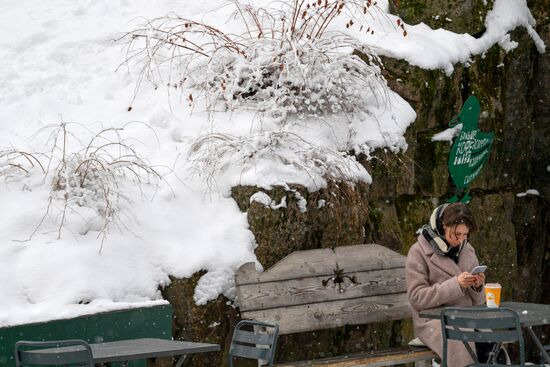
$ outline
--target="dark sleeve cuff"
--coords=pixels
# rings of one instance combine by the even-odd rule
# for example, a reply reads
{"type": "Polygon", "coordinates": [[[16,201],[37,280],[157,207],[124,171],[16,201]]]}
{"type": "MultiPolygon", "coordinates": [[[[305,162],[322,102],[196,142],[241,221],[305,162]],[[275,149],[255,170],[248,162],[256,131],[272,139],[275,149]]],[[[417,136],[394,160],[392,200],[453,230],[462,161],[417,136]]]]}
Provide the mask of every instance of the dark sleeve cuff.
{"type": "Polygon", "coordinates": [[[476,287],[473,285],[470,287],[475,291],[479,293],[480,292],[483,290],[483,285],[479,286],[480,287],[476,287]]]}

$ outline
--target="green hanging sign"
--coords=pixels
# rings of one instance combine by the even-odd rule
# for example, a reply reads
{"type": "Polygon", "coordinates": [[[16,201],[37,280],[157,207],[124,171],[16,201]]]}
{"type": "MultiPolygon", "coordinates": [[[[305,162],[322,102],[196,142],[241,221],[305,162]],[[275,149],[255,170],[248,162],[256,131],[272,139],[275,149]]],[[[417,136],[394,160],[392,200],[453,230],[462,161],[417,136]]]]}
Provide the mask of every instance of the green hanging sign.
{"type": "Polygon", "coordinates": [[[468,194],[468,189],[470,184],[479,174],[485,163],[489,158],[494,137],[492,132],[487,133],[483,132],[478,129],[478,122],[480,111],[480,105],[478,99],[474,96],[470,96],[464,104],[458,116],[449,123],[450,128],[462,123],[462,128],[460,133],[454,142],[449,157],[448,164],[450,175],[457,188],[457,193],[448,202],[455,202],[460,201],[465,203],[469,202],[471,198],[468,194]]]}

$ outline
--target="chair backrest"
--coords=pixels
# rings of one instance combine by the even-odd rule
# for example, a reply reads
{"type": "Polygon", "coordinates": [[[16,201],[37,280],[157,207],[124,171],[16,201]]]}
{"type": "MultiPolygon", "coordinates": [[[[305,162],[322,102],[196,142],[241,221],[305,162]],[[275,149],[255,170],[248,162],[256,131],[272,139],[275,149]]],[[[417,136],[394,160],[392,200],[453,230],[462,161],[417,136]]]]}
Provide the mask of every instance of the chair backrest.
{"type": "Polygon", "coordinates": [[[506,308],[444,308],[441,313],[441,321],[443,340],[443,347],[442,366],[447,367],[448,340],[453,340],[462,341],[470,353],[475,355],[468,343],[473,342],[502,343],[505,342],[518,342],[520,347],[520,355],[521,365],[525,365],[525,355],[524,340],[522,335],[519,317],[513,310],[506,308]]]}
{"type": "Polygon", "coordinates": [[[82,340],[70,340],[48,341],[44,342],[36,341],[20,341],[15,344],[15,357],[16,367],[46,365],[52,366],[57,365],[85,366],[94,367],[92,352],[88,343],[82,340]],[[52,348],[58,349],[54,352],[52,348]]]}
{"type": "Polygon", "coordinates": [[[246,320],[242,320],[236,325],[229,350],[228,357],[228,366],[232,367],[234,357],[254,359],[268,363],[269,366],[272,366],[274,362],[277,339],[279,332],[279,326],[276,324],[270,324],[261,322],[246,320]]]}

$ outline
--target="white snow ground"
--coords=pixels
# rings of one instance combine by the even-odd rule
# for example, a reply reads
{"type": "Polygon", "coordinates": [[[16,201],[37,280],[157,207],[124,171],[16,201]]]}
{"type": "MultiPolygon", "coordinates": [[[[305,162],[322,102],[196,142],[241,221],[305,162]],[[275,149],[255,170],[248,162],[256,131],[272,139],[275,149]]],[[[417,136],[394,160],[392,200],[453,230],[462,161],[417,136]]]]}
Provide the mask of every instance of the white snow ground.
{"type": "MultiPolygon", "coordinates": [[[[119,189],[127,200],[120,200],[121,226],[112,228],[103,242],[100,233],[101,223],[93,209],[68,210],[63,218],[63,201],[54,200],[48,211],[52,177],[42,175],[37,168],[24,175],[5,175],[10,168],[4,159],[0,164],[0,246],[0,326],[62,318],[102,311],[162,303],[158,287],[169,283],[168,276],[187,277],[202,269],[207,270],[195,290],[195,302],[202,304],[222,293],[232,297],[233,271],[244,262],[255,261],[255,242],[245,216],[228,194],[232,185],[247,184],[265,187],[297,183],[314,190],[324,186],[323,171],[288,163],[301,159],[287,147],[278,152],[279,160],[268,155],[243,165],[233,159],[218,162],[220,169],[206,180],[187,159],[191,144],[204,133],[215,132],[239,137],[244,140],[243,155],[263,147],[270,122],[260,120],[251,112],[218,113],[210,116],[199,109],[192,111],[180,95],[145,85],[128,112],[135,86],[136,71],[115,70],[124,58],[124,48],[112,41],[141,23],[140,17],[151,18],[174,12],[182,16],[224,26],[229,12],[226,2],[211,0],[203,2],[186,0],[3,0],[0,5],[0,152],[12,148],[27,152],[49,152],[52,148],[51,135],[62,121],[67,126],[66,155],[80,150],[103,128],[125,128],[119,135],[165,177],[156,187],[121,181],[119,189]]],[[[487,33],[479,39],[438,29],[433,30],[423,24],[406,27],[408,35],[405,39],[394,25],[397,18],[391,15],[371,21],[377,32],[371,36],[347,31],[383,54],[405,59],[412,64],[429,69],[440,68],[451,74],[455,63],[467,63],[471,55],[482,53],[497,42],[509,52],[516,46],[507,34],[517,26],[526,26],[541,53],[545,46],[533,29],[534,22],[524,0],[496,0],[494,10],[487,18],[487,33]]],[[[303,128],[290,131],[330,152],[362,145],[366,150],[383,146],[393,150],[406,149],[403,133],[416,116],[410,105],[391,92],[386,105],[378,107],[369,117],[340,126],[312,120],[303,128]]],[[[370,175],[349,157],[346,174],[349,179],[369,181],[370,175]]]]}

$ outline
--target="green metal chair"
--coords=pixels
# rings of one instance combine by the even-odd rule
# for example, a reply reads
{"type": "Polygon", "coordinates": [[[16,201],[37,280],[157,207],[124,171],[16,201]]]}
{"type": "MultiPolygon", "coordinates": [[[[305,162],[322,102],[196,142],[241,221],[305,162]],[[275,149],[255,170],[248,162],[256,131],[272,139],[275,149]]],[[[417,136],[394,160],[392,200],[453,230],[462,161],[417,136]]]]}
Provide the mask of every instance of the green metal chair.
{"type": "Polygon", "coordinates": [[[255,359],[269,366],[273,366],[279,329],[279,325],[246,320],[242,320],[236,325],[229,350],[228,357],[228,366],[233,367],[233,361],[234,357],[250,359],[255,359]]]}
{"type": "Polygon", "coordinates": [[[74,366],[83,366],[94,367],[92,352],[88,343],[82,340],[65,340],[41,342],[37,341],[20,341],[15,344],[15,357],[16,367],[31,366],[53,366],[57,365],[74,366]],[[51,348],[61,348],[57,351],[52,353],[51,348]],[[43,351],[46,349],[51,349],[48,351],[43,351]]]}
{"type": "Polygon", "coordinates": [[[518,315],[513,310],[506,308],[473,308],[469,309],[459,308],[444,308],[441,313],[441,321],[443,340],[443,346],[442,367],[447,367],[448,349],[448,340],[453,340],[462,341],[476,363],[469,366],[505,366],[490,360],[488,363],[479,363],[476,354],[468,343],[471,342],[477,342],[496,343],[495,350],[498,350],[503,343],[515,342],[519,343],[520,366],[525,366],[525,346],[518,315]]]}

